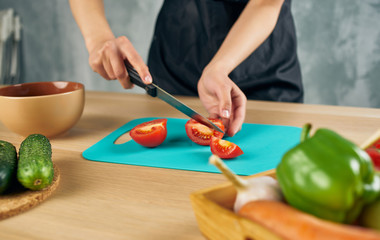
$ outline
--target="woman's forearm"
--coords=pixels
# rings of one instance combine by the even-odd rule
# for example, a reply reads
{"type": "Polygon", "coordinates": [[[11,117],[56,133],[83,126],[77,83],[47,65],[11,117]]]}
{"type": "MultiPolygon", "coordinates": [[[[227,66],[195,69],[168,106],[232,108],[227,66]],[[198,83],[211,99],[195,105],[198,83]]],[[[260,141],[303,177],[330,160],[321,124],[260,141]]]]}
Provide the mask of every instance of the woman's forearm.
{"type": "Polygon", "coordinates": [[[85,41],[86,47],[89,52],[92,50],[97,43],[106,41],[115,38],[105,16],[103,0],[69,0],[72,13],[79,27],[85,41]]]}
{"type": "Polygon", "coordinates": [[[275,27],[284,0],[251,0],[247,5],[233,26],[216,54],[207,67],[215,67],[228,75],[232,71],[253,52],[259,47],[272,32],[275,27]]]}

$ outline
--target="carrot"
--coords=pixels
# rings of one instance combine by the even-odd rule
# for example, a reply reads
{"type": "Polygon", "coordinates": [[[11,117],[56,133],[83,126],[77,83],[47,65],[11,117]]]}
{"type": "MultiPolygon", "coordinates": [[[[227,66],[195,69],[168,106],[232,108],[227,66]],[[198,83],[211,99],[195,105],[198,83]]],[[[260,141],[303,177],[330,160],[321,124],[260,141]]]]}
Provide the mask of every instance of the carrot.
{"type": "Polygon", "coordinates": [[[238,214],[255,222],[265,227],[279,236],[285,239],[294,240],[356,240],[380,240],[380,232],[374,230],[352,225],[346,225],[320,219],[316,217],[296,209],[282,202],[267,200],[257,200],[245,204],[240,210],[238,214]]]}

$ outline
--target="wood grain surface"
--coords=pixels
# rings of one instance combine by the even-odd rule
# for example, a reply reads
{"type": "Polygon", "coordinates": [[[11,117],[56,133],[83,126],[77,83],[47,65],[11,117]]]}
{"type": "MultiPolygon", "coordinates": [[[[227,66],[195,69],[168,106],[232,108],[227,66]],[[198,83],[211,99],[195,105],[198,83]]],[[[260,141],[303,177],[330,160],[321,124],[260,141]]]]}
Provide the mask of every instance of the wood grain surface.
{"type": "MultiPolygon", "coordinates": [[[[53,151],[53,160],[60,170],[61,174],[60,186],[55,193],[42,204],[24,213],[11,217],[0,222],[0,239],[153,239],[157,240],[178,239],[206,239],[199,230],[190,201],[190,194],[195,191],[221,184],[226,182],[225,178],[220,174],[154,168],[87,161],[80,155],[83,151],[127,122],[136,118],[149,117],[165,117],[188,118],[160,100],[144,95],[126,93],[96,92],[86,92],[86,100],[84,112],[80,121],[67,133],[51,140],[53,151]]],[[[285,125],[302,127],[305,122],[313,123],[314,128],[328,127],[357,143],[361,143],[380,127],[380,110],[377,109],[267,102],[257,101],[248,101],[246,123],[253,123],[285,125]]],[[[0,124],[0,139],[11,142],[18,148],[23,139],[0,124]]],[[[198,98],[180,97],[189,106],[203,114],[207,115],[198,98]]]]}

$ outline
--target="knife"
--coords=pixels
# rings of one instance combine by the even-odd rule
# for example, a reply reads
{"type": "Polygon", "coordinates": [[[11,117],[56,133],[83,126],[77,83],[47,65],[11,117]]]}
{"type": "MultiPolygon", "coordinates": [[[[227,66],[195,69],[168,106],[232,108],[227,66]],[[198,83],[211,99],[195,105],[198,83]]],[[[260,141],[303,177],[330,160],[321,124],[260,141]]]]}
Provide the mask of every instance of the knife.
{"type": "Polygon", "coordinates": [[[151,84],[145,84],[141,79],[135,69],[129,65],[125,63],[128,73],[130,77],[130,81],[134,84],[146,90],[147,94],[153,97],[157,97],[164,101],[186,115],[210,128],[214,129],[224,134],[224,131],[219,128],[219,127],[209,120],[186,105],[173,96],[162,89],[153,83],[151,84]]]}

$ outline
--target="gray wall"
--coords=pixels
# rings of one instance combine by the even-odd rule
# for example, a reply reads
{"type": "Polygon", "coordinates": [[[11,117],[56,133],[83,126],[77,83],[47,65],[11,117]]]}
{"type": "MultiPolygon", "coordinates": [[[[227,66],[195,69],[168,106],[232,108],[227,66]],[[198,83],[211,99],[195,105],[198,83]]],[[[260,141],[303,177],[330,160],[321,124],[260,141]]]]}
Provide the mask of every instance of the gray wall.
{"type": "MultiPolygon", "coordinates": [[[[298,37],[298,51],[301,64],[305,90],[305,102],[312,104],[341,105],[380,108],[380,0],[293,0],[293,12],[296,24],[298,37]]],[[[77,26],[72,17],[67,0],[0,0],[0,9],[13,8],[21,16],[23,25],[22,44],[22,74],[21,80],[26,82],[67,80],[83,82],[88,90],[124,91],[117,81],[106,81],[93,72],[88,65],[88,57],[82,37],[77,26]]],[[[106,14],[112,28],[117,36],[124,35],[128,36],[137,50],[146,61],[155,19],[163,0],[105,0],[106,14]]],[[[134,92],[143,92],[137,88],[129,91],[134,92]]]]}
{"type": "Polygon", "coordinates": [[[293,0],[293,12],[296,24],[298,37],[298,50],[306,92],[305,101],[309,103],[371,107],[380,107],[380,0],[304,0],[293,0]]]}

